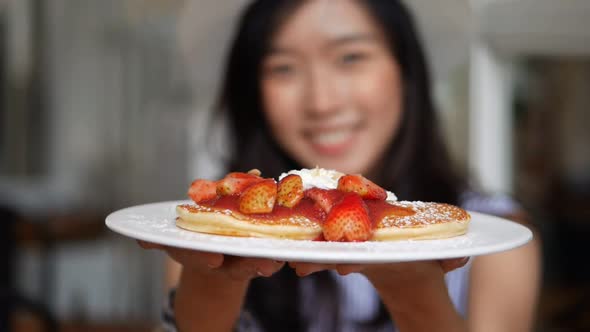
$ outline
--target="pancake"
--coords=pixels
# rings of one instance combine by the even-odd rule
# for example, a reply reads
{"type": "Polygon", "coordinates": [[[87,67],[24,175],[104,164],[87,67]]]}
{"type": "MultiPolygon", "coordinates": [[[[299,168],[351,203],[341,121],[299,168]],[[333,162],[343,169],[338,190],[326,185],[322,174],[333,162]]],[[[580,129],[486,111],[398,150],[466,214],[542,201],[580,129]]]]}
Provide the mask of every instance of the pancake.
{"type": "Polygon", "coordinates": [[[412,209],[416,213],[411,215],[397,216],[393,215],[385,217],[376,223],[372,239],[372,241],[417,240],[439,239],[452,237],[462,235],[467,232],[471,216],[465,210],[453,205],[439,203],[425,202],[415,202],[403,201],[401,202],[394,202],[390,204],[412,209]]]}
{"type": "MultiPolygon", "coordinates": [[[[177,206],[176,211],[178,215],[176,222],[177,226],[187,230],[203,233],[239,237],[253,237],[304,240],[314,240],[319,238],[322,232],[321,223],[300,215],[294,215],[288,218],[282,218],[277,220],[257,218],[226,209],[222,210],[199,205],[186,204],[177,206]]],[[[467,232],[470,220],[470,216],[464,209],[448,204],[404,201],[402,202],[389,202],[389,204],[414,210],[416,214],[398,216],[394,215],[386,216],[376,223],[371,241],[427,240],[432,239],[442,239],[462,235],[467,232]]]]}
{"type": "Polygon", "coordinates": [[[318,238],[323,231],[319,222],[315,222],[305,216],[295,215],[286,218],[270,219],[247,216],[238,212],[227,209],[222,210],[195,204],[197,205],[181,205],[177,206],[176,211],[178,215],[176,222],[177,226],[187,230],[210,234],[230,236],[245,237],[277,238],[282,239],[307,240],[313,240],[318,238]]]}

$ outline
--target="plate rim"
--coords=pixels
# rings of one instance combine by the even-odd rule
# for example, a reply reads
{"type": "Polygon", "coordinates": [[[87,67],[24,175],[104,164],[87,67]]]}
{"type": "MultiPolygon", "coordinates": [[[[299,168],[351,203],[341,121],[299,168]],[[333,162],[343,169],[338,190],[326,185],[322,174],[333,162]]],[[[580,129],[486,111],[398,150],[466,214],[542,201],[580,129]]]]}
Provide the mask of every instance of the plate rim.
{"type": "MultiPolygon", "coordinates": [[[[468,210],[472,217],[468,232],[472,225],[486,219],[492,220],[509,225],[522,232],[521,236],[512,240],[489,245],[467,248],[469,255],[465,255],[466,248],[447,248],[442,254],[433,250],[409,254],[405,251],[401,256],[389,251],[386,255],[375,252],[360,251],[354,248],[373,247],[395,247],[396,243],[403,242],[419,243],[425,241],[454,241],[468,235],[463,235],[446,239],[424,240],[406,240],[386,242],[371,241],[355,243],[329,242],[317,242],[306,240],[274,239],[262,238],[242,238],[200,233],[182,229],[174,225],[178,231],[208,239],[205,243],[176,236],[169,241],[164,240],[167,236],[148,232],[142,233],[135,232],[119,222],[116,218],[129,212],[144,208],[169,207],[173,213],[175,205],[192,202],[188,200],[174,200],[148,203],[126,207],[109,213],[105,219],[106,226],[114,232],[132,239],[147,241],[173,247],[235,255],[246,257],[259,257],[287,261],[326,263],[389,263],[407,261],[432,260],[485,255],[511,250],[524,245],[533,239],[533,232],[526,226],[504,218],[488,214],[468,210]],[[310,251],[287,250],[286,248],[281,248],[276,252],[269,253],[268,243],[275,242],[282,244],[295,243],[301,244],[301,241],[312,242],[316,245],[310,246],[310,251]],[[234,239],[241,242],[245,241],[255,244],[268,244],[255,247],[250,247],[244,252],[244,246],[229,246],[225,241],[231,243],[234,239]],[[336,251],[320,251],[315,253],[311,251],[313,247],[322,248],[326,247],[336,251]],[[347,246],[346,250],[338,250],[340,246],[347,246]],[[367,259],[368,254],[373,257],[367,259]],[[216,243],[216,239],[221,241],[216,243]]],[[[175,220],[175,213],[170,219],[175,220]]]]}

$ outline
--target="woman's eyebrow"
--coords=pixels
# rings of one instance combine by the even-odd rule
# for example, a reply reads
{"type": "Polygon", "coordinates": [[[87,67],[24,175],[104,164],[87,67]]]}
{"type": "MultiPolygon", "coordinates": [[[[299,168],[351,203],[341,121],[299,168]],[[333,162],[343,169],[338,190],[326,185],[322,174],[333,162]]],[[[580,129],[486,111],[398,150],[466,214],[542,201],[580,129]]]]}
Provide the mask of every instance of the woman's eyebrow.
{"type": "Polygon", "coordinates": [[[274,46],[273,46],[268,50],[267,55],[288,55],[293,54],[296,52],[286,47],[274,46]]]}
{"type": "MultiPolygon", "coordinates": [[[[369,42],[369,43],[377,41],[378,39],[377,37],[371,34],[346,34],[329,39],[325,44],[325,48],[330,48],[337,47],[343,45],[352,43],[365,42],[369,42]]],[[[276,46],[271,46],[266,55],[292,55],[298,53],[293,49],[287,47],[275,45],[276,46]]]]}
{"type": "Polygon", "coordinates": [[[338,46],[345,44],[360,42],[372,42],[377,41],[377,37],[371,34],[349,34],[347,35],[343,35],[332,39],[327,43],[327,47],[331,47],[338,46]]]}

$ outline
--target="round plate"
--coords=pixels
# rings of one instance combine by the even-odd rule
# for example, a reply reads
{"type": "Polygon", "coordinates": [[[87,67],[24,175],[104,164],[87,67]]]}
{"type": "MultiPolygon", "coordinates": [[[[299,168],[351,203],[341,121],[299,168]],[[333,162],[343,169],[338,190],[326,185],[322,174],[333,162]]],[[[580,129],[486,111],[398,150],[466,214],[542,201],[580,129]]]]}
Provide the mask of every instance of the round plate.
{"type": "Polygon", "coordinates": [[[175,209],[176,205],[190,203],[190,201],[169,201],[129,207],[112,213],[106,218],[106,225],[115,232],[137,239],[169,246],[248,257],[261,257],[285,261],[315,262],[324,263],[380,263],[464,257],[495,253],[519,247],[532,239],[532,232],[522,225],[497,217],[469,211],[472,217],[468,232],[464,235],[446,239],[434,240],[414,240],[383,242],[359,242],[355,243],[276,239],[232,237],[197,233],[178,228],[175,224],[176,213],[175,209]]]}

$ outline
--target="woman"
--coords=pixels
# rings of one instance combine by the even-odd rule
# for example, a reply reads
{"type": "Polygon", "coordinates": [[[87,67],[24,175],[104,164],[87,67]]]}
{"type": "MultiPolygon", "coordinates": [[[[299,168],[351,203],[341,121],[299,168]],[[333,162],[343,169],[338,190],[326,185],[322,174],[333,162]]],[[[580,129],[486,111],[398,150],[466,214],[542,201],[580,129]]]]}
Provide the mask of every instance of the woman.
{"type": "MultiPolygon", "coordinates": [[[[433,108],[424,56],[409,13],[396,0],[315,0],[303,1],[281,0],[259,0],[250,5],[242,18],[229,57],[220,106],[229,119],[234,152],[226,170],[242,171],[258,167],[266,177],[275,177],[286,170],[317,165],[347,173],[362,173],[403,199],[444,202],[503,215],[519,212],[509,201],[487,200],[468,192],[466,182],[453,170],[441,139],[433,108]]],[[[525,247],[502,254],[478,257],[465,266],[467,259],[356,266],[344,265],[337,266],[234,257],[169,248],[165,248],[183,267],[172,310],[168,312],[168,322],[175,321],[180,331],[225,331],[233,329],[276,331],[360,331],[364,330],[439,331],[527,331],[532,326],[538,279],[538,253],[534,242],[525,247]]],[[[143,243],[146,248],[159,247],[143,243]]]]}

